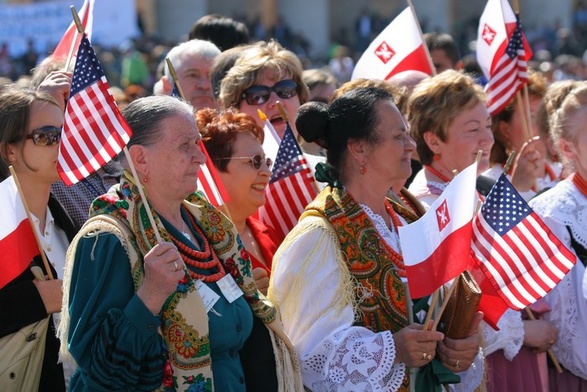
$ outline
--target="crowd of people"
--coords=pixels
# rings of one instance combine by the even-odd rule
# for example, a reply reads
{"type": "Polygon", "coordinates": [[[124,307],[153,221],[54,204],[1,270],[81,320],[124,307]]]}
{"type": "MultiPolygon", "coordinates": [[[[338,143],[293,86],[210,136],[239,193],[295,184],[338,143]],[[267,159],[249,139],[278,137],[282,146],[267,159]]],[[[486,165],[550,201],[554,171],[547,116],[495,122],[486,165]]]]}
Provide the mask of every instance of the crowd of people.
{"type": "MultiPolygon", "coordinates": [[[[58,177],[57,160],[72,74],[61,61],[49,57],[40,62],[27,80],[6,84],[0,92],[0,178],[5,181],[18,180],[48,265],[37,256],[20,269],[10,257],[0,254],[0,311],[5,315],[0,326],[0,358],[8,348],[1,343],[31,324],[49,321],[39,344],[43,357],[24,370],[9,362],[0,372],[0,385],[7,390],[72,391],[108,390],[223,391],[440,391],[587,391],[587,302],[584,286],[587,237],[587,84],[580,75],[558,82],[540,66],[530,70],[528,109],[514,99],[500,113],[490,116],[480,74],[468,73],[454,40],[448,34],[426,34],[436,75],[409,70],[388,80],[350,79],[344,68],[346,52],[340,49],[338,69],[313,69],[276,40],[251,42],[245,25],[220,15],[209,15],[196,22],[187,41],[167,50],[159,49],[158,68],[148,93],[145,73],[132,63],[125,67],[126,90],[112,91],[132,134],[125,153],[75,185],[66,187],[58,177]],[[399,228],[418,220],[457,174],[478,160],[478,203],[503,172],[551,230],[578,257],[574,268],[543,298],[530,307],[534,317],[507,309],[494,329],[475,308],[461,337],[450,337],[427,324],[429,298],[415,299],[409,296],[399,228]],[[257,214],[265,204],[274,161],[263,147],[266,136],[263,112],[280,140],[291,128],[321,190],[284,239],[257,214]],[[207,159],[199,146],[204,145],[229,198],[225,206],[215,207],[197,189],[198,172],[207,159]],[[561,373],[544,354],[551,349],[561,365],[561,373]],[[131,85],[143,88],[130,97],[131,85]],[[168,57],[177,75],[163,61],[168,57]]],[[[129,52],[127,61],[142,60],[129,52]]],[[[358,23],[366,31],[370,21],[358,23]]]]}

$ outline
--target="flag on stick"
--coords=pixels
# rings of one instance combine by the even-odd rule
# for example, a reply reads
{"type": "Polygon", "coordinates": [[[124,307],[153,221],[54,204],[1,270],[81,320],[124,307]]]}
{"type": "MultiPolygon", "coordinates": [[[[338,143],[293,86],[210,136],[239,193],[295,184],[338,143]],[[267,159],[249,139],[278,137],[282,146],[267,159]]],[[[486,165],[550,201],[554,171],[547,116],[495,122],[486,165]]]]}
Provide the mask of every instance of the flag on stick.
{"type": "Polygon", "coordinates": [[[0,222],[0,289],[22,273],[30,264],[34,256],[39,255],[39,250],[34,236],[33,229],[29,221],[23,204],[12,175],[0,183],[0,222]]]}
{"type": "MultiPolygon", "coordinates": [[[[53,52],[52,58],[58,60],[65,60],[68,56],[74,40],[76,44],[72,46],[76,52],[82,37],[78,32],[74,21],[71,23],[53,52]]],[[[89,40],[91,40],[93,25],[93,20],[94,0],[85,0],[83,5],[79,13],[80,18],[83,28],[87,35],[89,40]]]]}
{"type": "Polygon", "coordinates": [[[73,75],[69,101],[65,113],[65,120],[58,162],[58,169],[61,177],[66,185],[71,185],[86,177],[104,165],[121,152],[130,138],[132,131],[122,116],[111,93],[103,70],[87,37],[84,35],[79,48],[73,75]]]}
{"type": "Polygon", "coordinates": [[[266,190],[266,202],[259,210],[259,217],[262,222],[274,228],[282,240],[295,225],[307,205],[318,195],[314,185],[314,179],[310,169],[296,140],[292,130],[288,123],[284,136],[280,144],[269,185],[266,190]]]}
{"type": "Polygon", "coordinates": [[[210,203],[217,207],[224,205],[229,199],[228,194],[217,172],[202,141],[199,145],[202,152],[206,157],[206,163],[201,166],[198,172],[197,189],[205,194],[206,197],[210,203]]]}
{"type": "Polygon", "coordinates": [[[528,81],[527,62],[532,56],[532,51],[522,31],[519,17],[515,15],[507,0],[489,0],[481,17],[478,30],[477,49],[477,60],[488,80],[485,88],[488,95],[487,107],[491,115],[497,114],[509,103],[516,93],[528,81]]]}
{"type": "Polygon", "coordinates": [[[378,35],[363,54],[355,66],[352,76],[353,80],[360,78],[387,80],[397,73],[409,70],[418,70],[432,76],[433,72],[431,67],[417,22],[411,9],[407,7],[378,35]]]}
{"type": "Polygon", "coordinates": [[[576,259],[573,253],[563,245],[517,192],[503,173],[488,195],[484,204],[473,223],[473,235],[472,248],[482,270],[497,292],[510,308],[520,310],[541,298],[556,285],[575,264],[576,259]]]}
{"type": "Polygon", "coordinates": [[[472,230],[471,223],[473,218],[475,205],[477,198],[475,188],[478,164],[474,163],[456,176],[450,183],[439,198],[431,206],[427,213],[418,220],[409,225],[399,228],[400,243],[404,260],[410,293],[413,298],[420,298],[430,294],[447,282],[456,277],[471,265],[471,242],[472,230]]]}

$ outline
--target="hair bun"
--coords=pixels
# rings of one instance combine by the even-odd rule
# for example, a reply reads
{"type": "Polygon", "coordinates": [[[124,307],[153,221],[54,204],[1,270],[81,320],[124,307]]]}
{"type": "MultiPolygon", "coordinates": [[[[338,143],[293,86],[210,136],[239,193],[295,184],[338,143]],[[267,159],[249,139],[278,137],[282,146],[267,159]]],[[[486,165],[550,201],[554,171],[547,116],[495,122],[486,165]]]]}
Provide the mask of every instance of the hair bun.
{"type": "Polygon", "coordinates": [[[298,133],[303,137],[306,142],[314,142],[323,148],[327,148],[327,134],[329,126],[328,113],[328,105],[321,102],[310,101],[300,106],[297,112],[295,123],[298,133]]]}

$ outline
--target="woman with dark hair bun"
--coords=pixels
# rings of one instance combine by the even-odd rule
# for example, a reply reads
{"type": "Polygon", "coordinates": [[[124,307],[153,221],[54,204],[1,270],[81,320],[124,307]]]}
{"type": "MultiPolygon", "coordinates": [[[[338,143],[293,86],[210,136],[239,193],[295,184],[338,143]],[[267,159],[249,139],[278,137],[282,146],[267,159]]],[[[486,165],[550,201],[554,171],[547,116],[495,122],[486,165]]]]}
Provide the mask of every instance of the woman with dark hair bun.
{"type": "MultiPolygon", "coordinates": [[[[268,296],[280,308],[285,329],[299,352],[304,385],[311,390],[345,391],[352,390],[408,390],[410,381],[407,367],[424,367],[433,361],[440,366],[453,370],[456,362],[462,381],[455,389],[472,390],[480,384],[483,372],[482,356],[479,352],[477,328],[478,316],[467,339],[451,340],[439,332],[426,330],[421,325],[408,322],[406,294],[402,282],[405,272],[397,228],[418,218],[417,213],[408,209],[400,209],[386,198],[393,185],[405,180],[411,173],[410,159],[415,147],[403,117],[395,106],[391,95],[383,89],[369,87],[354,89],[343,94],[329,104],[310,102],[300,107],[296,121],[298,132],[308,142],[312,141],[327,149],[327,164],[317,165],[316,178],[329,184],[306,209],[299,222],[286,238],[275,255],[268,296]]],[[[432,382],[431,373],[421,371],[421,381],[432,382]]],[[[453,375],[452,380],[442,379],[441,383],[459,382],[453,375]]]]}

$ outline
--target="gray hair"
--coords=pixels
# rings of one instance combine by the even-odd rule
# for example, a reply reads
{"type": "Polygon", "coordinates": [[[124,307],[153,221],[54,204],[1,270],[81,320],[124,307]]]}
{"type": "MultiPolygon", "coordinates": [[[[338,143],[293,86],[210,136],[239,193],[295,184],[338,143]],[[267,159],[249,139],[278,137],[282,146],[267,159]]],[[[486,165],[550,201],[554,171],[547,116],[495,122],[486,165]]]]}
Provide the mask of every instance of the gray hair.
{"type": "MultiPolygon", "coordinates": [[[[221,53],[220,49],[211,42],[198,39],[194,39],[181,43],[170,50],[167,56],[176,70],[181,67],[182,63],[185,59],[186,56],[197,56],[207,60],[212,60],[221,53]]],[[[164,71],[165,75],[173,86],[173,80],[167,64],[165,64],[164,71]]]]}
{"type": "Polygon", "coordinates": [[[177,115],[184,115],[193,117],[194,113],[193,107],[188,103],[182,100],[169,96],[163,95],[140,98],[132,102],[122,110],[122,114],[130,127],[133,133],[128,143],[127,148],[134,145],[151,146],[155,144],[160,140],[163,129],[161,129],[161,123],[168,118],[177,115]]]}

